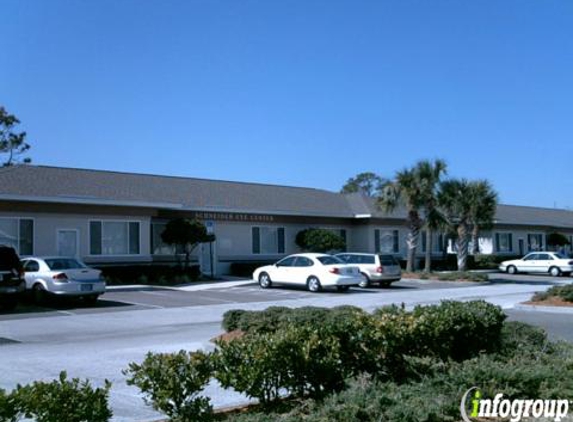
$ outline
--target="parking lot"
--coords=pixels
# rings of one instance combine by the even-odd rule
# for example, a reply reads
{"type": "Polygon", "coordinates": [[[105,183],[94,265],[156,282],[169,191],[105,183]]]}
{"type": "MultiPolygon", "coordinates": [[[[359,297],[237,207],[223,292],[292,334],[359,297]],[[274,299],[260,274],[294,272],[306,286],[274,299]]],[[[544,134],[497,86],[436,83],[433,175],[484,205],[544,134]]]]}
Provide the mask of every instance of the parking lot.
{"type": "Polygon", "coordinates": [[[0,320],[46,317],[62,315],[76,315],[95,314],[148,309],[156,309],[264,302],[270,302],[290,300],[302,300],[310,298],[339,298],[346,295],[354,298],[358,295],[385,295],[396,292],[412,290],[460,288],[475,285],[475,283],[454,282],[444,282],[424,280],[403,280],[394,284],[389,288],[374,287],[370,288],[364,288],[355,287],[344,293],[339,293],[334,290],[326,290],[320,293],[311,293],[300,287],[281,286],[270,289],[262,289],[255,283],[237,286],[219,288],[214,284],[203,290],[188,291],[170,288],[154,287],[112,287],[100,299],[95,305],[88,306],[79,301],[65,300],[52,300],[39,306],[28,300],[23,301],[14,312],[0,313],[0,320]]]}
{"type": "MultiPolygon", "coordinates": [[[[347,293],[340,293],[333,290],[326,290],[320,293],[311,293],[300,287],[282,286],[269,289],[261,289],[255,282],[236,286],[218,286],[216,282],[201,286],[193,286],[197,290],[189,291],[181,289],[158,287],[110,287],[95,305],[88,306],[78,301],[62,300],[52,300],[39,306],[28,300],[23,301],[14,312],[0,312],[0,321],[5,320],[71,315],[97,314],[137,310],[204,306],[215,305],[304,300],[314,298],[339,298],[348,295],[352,301],[360,296],[382,295],[381,299],[385,296],[393,293],[422,290],[433,290],[469,287],[484,284],[468,282],[445,282],[429,280],[402,280],[387,288],[374,287],[366,288],[353,287],[347,293]]],[[[554,277],[534,275],[511,275],[494,273],[490,275],[490,284],[514,284],[539,286],[540,291],[556,283],[567,282],[571,277],[554,277]]]]}

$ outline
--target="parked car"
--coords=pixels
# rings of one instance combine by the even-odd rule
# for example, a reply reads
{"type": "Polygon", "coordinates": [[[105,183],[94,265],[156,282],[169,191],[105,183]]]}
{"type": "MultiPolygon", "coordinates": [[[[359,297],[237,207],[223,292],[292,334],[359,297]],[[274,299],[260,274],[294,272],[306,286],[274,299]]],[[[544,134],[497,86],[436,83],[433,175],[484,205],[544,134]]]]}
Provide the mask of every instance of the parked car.
{"type": "Polygon", "coordinates": [[[28,257],[22,260],[22,264],[25,272],[26,289],[30,290],[37,302],[41,302],[49,295],[75,297],[79,297],[83,298],[90,303],[95,303],[100,295],[105,293],[106,287],[105,281],[101,274],[101,271],[88,267],[78,259],[69,257],[28,257]]]}
{"type": "Polygon", "coordinates": [[[25,290],[24,274],[20,260],[14,248],[6,246],[0,246],[0,308],[11,310],[15,308],[21,295],[25,290]]]}
{"type": "Polygon", "coordinates": [[[360,283],[361,277],[358,267],[346,264],[338,258],[332,255],[315,253],[304,253],[291,255],[286,257],[274,264],[261,267],[256,269],[253,274],[253,279],[258,281],[259,285],[263,288],[268,288],[277,283],[306,286],[309,291],[314,292],[318,292],[324,287],[334,286],[340,291],[347,291],[349,287],[360,283]]]}
{"type": "Polygon", "coordinates": [[[379,254],[357,253],[342,253],[335,255],[346,263],[358,266],[363,278],[358,286],[363,287],[368,287],[377,282],[380,286],[389,287],[392,282],[401,280],[401,268],[397,259],[393,255],[379,254]]]}
{"type": "Polygon", "coordinates": [[[555,277],[564,274],[570,274],[573,270],[573,260],[565,255],[555,252],[550,252],[540,251],[538,252],[532,252],[519,259],[511,260],[502,262],[499,267],[500,271],[506,272],[510,274],[515,274],[519,272],[530,273],[548,273],[555,277]]]}

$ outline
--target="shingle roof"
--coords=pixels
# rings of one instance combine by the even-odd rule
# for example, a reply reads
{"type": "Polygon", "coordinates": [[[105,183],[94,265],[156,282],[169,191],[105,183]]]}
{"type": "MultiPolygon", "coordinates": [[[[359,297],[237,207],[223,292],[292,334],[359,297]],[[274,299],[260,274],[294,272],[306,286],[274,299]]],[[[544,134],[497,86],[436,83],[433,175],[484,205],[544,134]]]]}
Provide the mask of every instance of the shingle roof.
{"type": "Polygon", "coordinates": [[[315,216],[352,217],[353,213],[345,196],[324,190],[306,188],[176,177],[42,166],[21,165],[0,169],[0,198],[20,196],[40,200],[82,201],[88,203],[109,203],[113,201],[124,204],[139,205],[149,204],[159,208],[174,208],[198,210],[209,210],[315,216]]]}
{"type": "MultiPolygon", "coordinates": [[[[359,194],[344,195],[320,189],[225,181],[92,170],[28,165],[0,168],[0,200],[17,199],[57,202],[74,202],[147,206],[159,208],[259,213],[349,218],[368,215],[379,218],[406,218],[406,209],[398,207],[391,215],[378,209],[374,200],[359,194]]],[[[498,224],[559,227],[573,229],[573,211],[509,205],[498,205],[496,220],[498,224]]]]}

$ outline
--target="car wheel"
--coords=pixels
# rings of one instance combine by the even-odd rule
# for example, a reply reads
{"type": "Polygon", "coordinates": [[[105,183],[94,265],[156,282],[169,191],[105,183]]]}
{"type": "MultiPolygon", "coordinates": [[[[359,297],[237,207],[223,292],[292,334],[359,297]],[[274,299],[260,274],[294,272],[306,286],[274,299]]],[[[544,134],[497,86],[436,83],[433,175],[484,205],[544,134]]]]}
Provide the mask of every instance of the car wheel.
{"type": "Polygon", "coordinates": [[[322,288],[322,287],[318,278],[314,276],[311,276],[307,281],[307,287],[309,291],[314,293],[319,292],[322,288]]]}
{"type": "Polygon", "coordinates": [[[39,305],[44,303],[46,299],[46,292],[43,286],[39,283],[38,283],[34,285],[32,290],[34,303],[38,304],[39,305]]]}
{"type": "Polygon", "coordinates": [[[272,286],[272,282],[270,276],[265,272],[264,272],[260,274],[258,279],[260,287],[266,289],[266,288],[270,288],[272,286]]]}
{"type": "Polygon", "coordinates": [[[549,273],[554,277],[559,277],[557,276],[561,275],[561,270],[557,267],[554,266],[549,269],[549,273]]]}
{"type": "Polygon", "coordinates": [[[359,287],[364,288],[366,288],[370,286],[370,279],[365,273],[361,273],[362,278],[359,284],[359,287]]]}
{"type": "Polygon", "coordinates": [[[508,266],[506,271],[507,271],[508,274],[516,274],[517,272],[517,270],[515,266],[511,265],[509,266],[508,266]]]}
{"type": "Polygon", "coordinates": [[[381,283],[380,281],[380,286],[384,288],[389,288],[391,285],[391,281],[382,281],[381,283]]]}
{"type": "Polygon", "coordinates": [[[339,292],[346,292],[348,291],[350,286],[337,286],[338,293],[339,292]]]}

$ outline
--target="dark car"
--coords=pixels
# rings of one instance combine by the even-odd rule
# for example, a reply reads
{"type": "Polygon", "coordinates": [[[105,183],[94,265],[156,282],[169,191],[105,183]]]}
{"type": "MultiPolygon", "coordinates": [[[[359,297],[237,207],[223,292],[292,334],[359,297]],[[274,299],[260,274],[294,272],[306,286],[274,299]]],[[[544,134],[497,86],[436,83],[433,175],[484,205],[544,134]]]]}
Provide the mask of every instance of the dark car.
{"type": "Polygon", "coordinates": [[[11,310],[16,306],[20,297],[25,290],[25,285],[24,272],[18,256],[16,252],[12,247],[0,246],[0,308],[11,310]]]}

